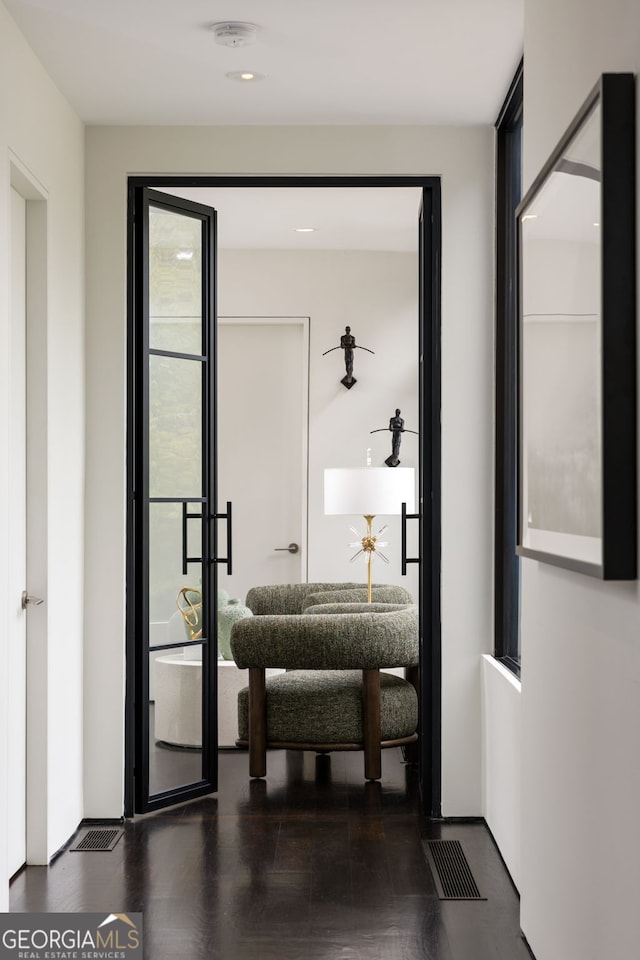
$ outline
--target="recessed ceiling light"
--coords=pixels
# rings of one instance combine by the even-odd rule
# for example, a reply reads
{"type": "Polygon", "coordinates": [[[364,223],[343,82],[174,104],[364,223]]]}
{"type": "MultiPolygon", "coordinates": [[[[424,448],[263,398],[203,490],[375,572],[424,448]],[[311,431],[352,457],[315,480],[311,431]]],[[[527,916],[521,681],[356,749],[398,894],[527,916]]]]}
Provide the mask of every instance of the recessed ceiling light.
{"type": "Polygon", "coordinates": [[[314,227],[297,227],[299,228],[295,228],[295,232],[302,233],[309,233],[314,232],[318,229],[314,227]]]}
{"type": "Polygon", "coordinates": [[[176,253],[176,260],[187,261],[192,260],[194,253],[193,251],[181,250],[176,253]]]}
{"type": "Polygon", "coordinates": [[[246,70],[248,71],[234,71],[226,73],[226,77],[229,79],[241,82],[249,82],[253,81],[255,82],[264,79],[264,75],[262,74],[246,70]]]}

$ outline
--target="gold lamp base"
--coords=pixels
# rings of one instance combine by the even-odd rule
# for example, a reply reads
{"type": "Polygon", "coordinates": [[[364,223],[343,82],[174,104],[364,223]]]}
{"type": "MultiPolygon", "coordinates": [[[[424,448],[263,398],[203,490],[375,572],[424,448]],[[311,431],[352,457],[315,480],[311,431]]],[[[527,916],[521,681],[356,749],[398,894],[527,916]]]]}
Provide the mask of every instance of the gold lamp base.
{"type": "Polygon", "coordinates": [[[355,561],[361,554],[365,555],[367,566],[367,602],[372,603],[372,566],[375,553],[382,560],[388,564],[388,559],[380,548],[386,546],[386,542],[379,539],[380,535],[387,529],[386,523],[375,535],[372,530],[372,525],[375,515],[371,514],[362,515],[366,522],[366,531],[364,536],[360,537],[358,531],[352,527],[351,530],[359,536],[358,540],[348,545],[353,548],[358,547],[357,551],[351,559],[351,562],[355,561]]]}
{"type": "Polygon", "coordinates": [[[368,603],[372,603],[372,568],[373,554],[376,549],[376,542],[377,538],[372,534],[372,522],[375,515],[363,515],[367,525],[367,531],[361,542],[362,544],[362,550],[367,554],[367,575],[368,603]]]}

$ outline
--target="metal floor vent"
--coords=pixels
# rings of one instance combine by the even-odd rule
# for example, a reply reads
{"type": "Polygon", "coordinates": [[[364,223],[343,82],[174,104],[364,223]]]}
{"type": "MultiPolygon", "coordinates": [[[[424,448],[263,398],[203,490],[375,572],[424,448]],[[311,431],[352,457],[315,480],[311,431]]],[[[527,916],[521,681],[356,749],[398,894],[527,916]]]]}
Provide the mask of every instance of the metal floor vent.
{"type": "Polygon", "coordinates": [[[70,847],[70,852],[111,852],[123,834],[123,829],[111,829],[90,829],[85,835],[78,839],[74,846],[70,847]]]}
{"type": "Polygon", "coordinates": [[[435,883],[439,898],[443,900],[485,900],[486,898],[481,895],[473,876],[459,841],[455,840],[427,840],[425,850],[435,883]]]}

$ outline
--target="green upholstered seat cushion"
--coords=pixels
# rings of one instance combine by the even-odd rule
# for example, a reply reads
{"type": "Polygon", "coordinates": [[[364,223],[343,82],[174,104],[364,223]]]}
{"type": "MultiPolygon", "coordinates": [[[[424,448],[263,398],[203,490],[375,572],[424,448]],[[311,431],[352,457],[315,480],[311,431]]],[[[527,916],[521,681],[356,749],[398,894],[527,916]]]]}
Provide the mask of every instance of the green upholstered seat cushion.
{"type": "MultiPolygon", "coordinates": [[[[267,678],[267,740],[298,743],[361,743],[363,739],[362,706],[362,672],[358,670],[340,671],[321,671],[299,670],[288,672],[267,678]]],[[[382,740],[392,740],[410,736],[416,731],[418,719],[418,706],[416,690],[408,681],[391,674],[381,673],[381,714],[382,740]]],[[[248,686],[238,693],[238,719],[239,739],[248,740],[248,686]]]]}
{"type": "MultiPolygon", "coordinates": [[[[309,591],[305,599],[305,607],[323,604],[348,603],[366,603],[368,599],[368,591],[366,586],[350,587],[337,590],[309,591]]],[[[404,587],[379,585],[372,587],[372,602],[388,604],[412,604],[413,600],[411,595],[404,587]]]]}
{"type": "Polygon", "coordinates": [[[409,606],[413,606],[404,603],[360,602],[338,602],[334,603],[325,603],[315,604],[306,608],[303,612],[304,615],[352,614],[359,613],[367,614],[376,613],[388,613],[402,610],[409,606]]]}
{"type": "Polygon", "coordinates": [[[247,593],[245,602],[255,615],[283,615],[301,613],[305,606],[307,593],[339,589],[342,585],[346,589],[359,586],[359,584],[348,582],[343,585],[327,582],[314,582],[312,583],[304,583],[273,585],[263,585],[250,588],[247,593]]]}
{"type": "MultiPolygon", "coordinates": [[[[256,586],[248,590],[245,603],[255,615],[284,615],[300,613],[313,602],[333,602],[337,600],[348,602],[357,601],[367,601],[367,588],[360,583],[354,582],[335,583],[325,582],[305,583],[256,586]],[[307,599],[310,594],[333,594],[330,598],[311,601],[307,599]],[[339,591],[339,597],[332,596],[335,591],[339,591]]],[[[411,595],[402,587],[374,584],[374,599],[382,602],[413,603],[411,595]]]]}

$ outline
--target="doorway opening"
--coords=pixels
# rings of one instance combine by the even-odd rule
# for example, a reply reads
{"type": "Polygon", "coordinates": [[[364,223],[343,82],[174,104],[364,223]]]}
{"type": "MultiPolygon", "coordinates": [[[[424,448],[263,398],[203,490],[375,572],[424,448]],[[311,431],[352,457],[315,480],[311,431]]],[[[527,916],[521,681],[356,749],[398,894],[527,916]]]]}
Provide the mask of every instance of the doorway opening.
{"type": "MultiPolygon", "coordinates": [[[[272,218],[257,201],[264,194],[275,198],[315,191],[328,199],[332,191],[343,191],[364,201],[360,216],[372,255],[394,245],[390,228],[386,237],[371,213],[382,197],[399,198],[409,191],[413,199],[415,312],[415,353],[407,359],[407,369],[413,364],[415,379],[415,421],[409,405],[407,423],[419,436],[403,438],[407,463],[419,467],[418,511],[414,528],[414,574],[421,615],[421,666],[420,777],[423,810],[434,817],[440,814],[440,230],[440,180],[433,177],[135,177],[130,179],[129,268],[129,474],[127,680],[125,808],[127,814],[178,801],[168,792],[161,798],[136,799],[133,771],[140,754],[140,709],[137,714],[133,703],[140,704],[141,674],[145,674],[143,688],[149,691],[149,655],[140,656],[141,630],[136,615],[136,574],[140,569],[140,550],[148,551],[149,543],[140,543],[135,521],[136,488],[132,463],[136,440],[141,434],[141,418],[150,412],[135,393],[140,374],[141,351],[135,347],[140,321],[140,284],[145,272],[136,240],[136,224],[144,214],[141,196],[151,191],[159,207],[175,198],[178,203],[217,208],[215,253],[209,265],[213,288],[212,316],[257,314],[255,310],[229,309],[228,284],[251,285],[251,276],[242,271],[242,255],[221,244],[223,225],[230,221],[217,197],[235,192],[254,213],[253,243],[257,246],[259,230],[272,218]]],[[[332,456],[340,457],[338,431],[346,432],[346,442],[362,444],[362,466],[368,445],[385,442],[382,430],[371,440],[363,435],[383,426],[399,404],[396,388],[387,391],[385,367],[399,365],[393,338],[396,305],[386,304],[388,342],[368,366],[369,354],[356,350],[357,377],[363,385],[347,394],[337,374],[339,352],[329,355],[315,379],[326,401],[313,409],[325,411],[323,464],[337,466],[332,456]],[[370,411],[371,423],[355,437],[349,434],[349,423],[335,414],[345,409],[348,396],[350,413],[375,399],[382,407],[370,411]]],[[[315,365],[350,323],[360,346],[372,348],[363,307],[368,295],[367,274],[350,250],[324,250],[324,275],[316,284],[336,285],[339,294],[331,343],[328,327],[320,327],[300,294],[297,308],[282,311],[290,315],[310,316],[310,357],[315,365]],[[344,273],[350,274],[351,288],[332,280],[330,265],[335,256],[342,257],[344,273]]],[[[287,293],[286,302],[292,304],[306,271],[275,264],[275,253],[266,252],[275,279],[287,293]]],[[[228,519],[222,490],[217,488],[210,516],[228,519]]],[[[309,470],[308,519],[319,491],[315,487],[316,461],[309,470]]],[[[212,469],[217,481],[222,452],[219,435],[212,439],[212,469]]],[[[211,667],[208,696],[213,714],[217,714],[217,676],[211,667]]],[[[225,362],[218,350],[214,323],[210,369],[216,379],[216,365],[225,362]]],[[[211,572],[217,594],[221,558],[214,551],[211,572]]],[[[321,579],[314,574],[313,546],[309,544],[306,566],[309,579],[321,579]]],[[[273,543],[274,552],[297,542],[297,536],[283,534],[283,542],[273,543]]],[[[218,407],[213,422],[233,418],[234,410],[218,407]]],[[[241,380],[246,376],[248,391],[252,375],[244,367],[233,374],[241,380]]],[[[332,558],[336,558],[341,547],[332,531],[332,558]]],[[[313,228],[314,224],[301,219],[293,227],[313,228]]],[[[312,517],[304,538],[313,540],[312,517]]],[[[324,242],[315,232],[308,230],[307,235],[324,242]]],[[[297,263],[301,265],[308,253],[300,254],[297,263]]],[[[179,799],[187,799],[185,788],[180,790],[179,799]]],[[[254,472],[259,475],[262,465],[257,461],[254,472]]],[[[314,455],[308,452],[307,466],[314,455]]]]}

